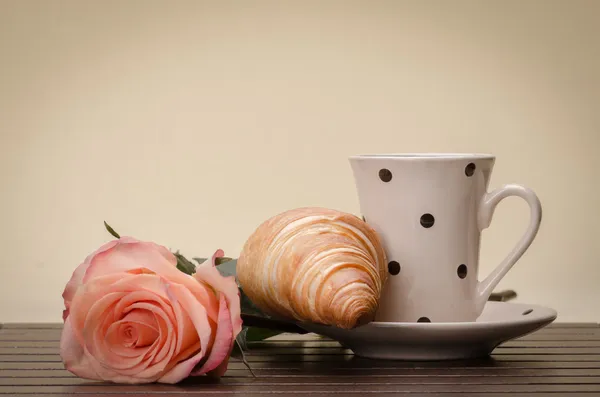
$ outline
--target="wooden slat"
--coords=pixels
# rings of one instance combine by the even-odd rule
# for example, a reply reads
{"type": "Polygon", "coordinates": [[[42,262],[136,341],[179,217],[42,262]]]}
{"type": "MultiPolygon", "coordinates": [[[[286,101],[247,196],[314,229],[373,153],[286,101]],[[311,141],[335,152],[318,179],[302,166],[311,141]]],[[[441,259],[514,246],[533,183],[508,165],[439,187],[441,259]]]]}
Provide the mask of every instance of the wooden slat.
{"type": "Polygon", "coordinates": [[[32,348],[36,347],[43,348],[56,348],[60,345],[58,341],[0,341],[0,348],[21,347],[28,347],[32,348]]]}
{"type": "Polygon", "coordinates": [[[62,323],[3,323],[3,328],[7,330],[12,329],[24,329],[28,330],[35,329],[62,329],[63,325],[62,323]]]}
{"type": "Polygon", "coordinates": [[[530,335],[522,337],[517,338],[512,340],[513,342],[524,341],[561,341],[565,340],[576,341],[600,341],[600,335],[598,336],[584,334],[580,335],[579,334],[575,334],[564,336],[547,335],[535,333],[530,335]]]}
{"type": "MultiPolygon", "coordinates": [[[[440,384],[449,385],[547,385],[600,385],[600,381],[595,377],[584,376],[580,377],[491,377],[464,376],[454,377],[426,376],[409,376],[392,378],[375,376],[367,377],[340,378],[335,376],[315,378],[273,378],[266,375],[255,378],[224,378],[220,379],[220,385],[237,386],[263,386],[268,389],[281,389],[299,386],[347,386],[352,387],[356,386],[403,385],[436,385],[440,384]]],[[[117,384],[90,381],[74,377],[68,378],[0,378],[0,387],[5,386],[77,386],[81,387],[102,386],[108,388],[120,388],[117,384]]],[[[182,382],[179,386],[194,385],[195,380],[182,382]]]]}
{"type": "MultiPolygon", "coordinates": [[[[566,340],[573,341],[600,341],[600,332],[596,333],[582,333],[560,334],[537,333],[524,337],[512,340],[515,342],[518,341],[562,341],[566,340]]],[[[35,333],[13,334],[0,333],[0,342],[25,342],[29,341],[36,342],[58,342],[60,339],[60,334],[35,333]]],[[[276,340],[279,342],[286,342],[287,340],[276,340]]],[[[296,341],[294,340],[288,340],[291,342],[296,341]]]]}
{"type": "MultiPolygon", "coordinates": [[[[503,367],[518,368],[600,368],[598,362],[566,361],[556,361],[552,360],[542,361],[516,361],[496,360],[464,361],[432,362],[425,361],[421,362],[372,361],[364,362],[351,360],[335,362],[319,361],[302,361],[298,360],[293,362],[251,362],[252,368],[268,369],[273,370],[279,369],[284,370],[306,370],[333,371],[337,370],[346,371],[350,370],[363,371],[369,369],[379,370],[384,369],[436,368],[441,370],[455,368],[479,368],[497,371],[503,367]]],[[[228,368],[246,370],[244,364],[234,360],[228,368]]]]}
{"type": "MultiPolygon", "coordinates": [[[[355,364],[361,363],[360,357],[355,356],[351,353],[344,353],[342,354],[336,354],[302,355],[298,354],[284,355],[256,355],[248,354],[246,358],[250,362],[254,362],[258,363],[265,362],[271,363],[280,362],[328,362],[326,363],[345,362],[353,358],[355,364]]],[[[541,361],[564,362],[596,362],[600,363],[600,355],[596,354],[585,355],[581,354],[503,354],[492,356],[496,361],[541,361]]],[[[61,358],[55,354],[16,355],[4,354],[0,356],[0,362],[60,362],[61,358]]],[[[377,360],[368,360],[369,364],[377,360]]],[[[382,363],[388,363],[392,361],[382,361],[382,363]]]]}
{"type": "Polygon", "coordinates": [[[514,339],[503,343],[500,347],[600,347],[600,338],[578,338],[577,335],[562,338],[550,337],[543,337],[532,335],[530,338],[524,338],[514,339]]]}
{"type": "MultiPolygon", "coordinates": [[[[488,397],[492,396],[503,397],[529,397],[533,396],[538,397],[557,397],[557,393],[549,392],[532,391],[520,393],[518,392],[482,392],[456,393],[451,391],[447,391],[431,393],[426,391],[414,392],[395,392],[377,391],[376,389],[369,392],[359,393],[357,394],[375,394],[385,396],[406,396],[411,397],[420,396],[435,397],[439,396],[452,397],[459,395],[466,395],[470,397],[488,397]]],[[[291,390],[283,395],[315,395],[321,397],[340,397],[347,393],[344,389],[333,392],[319,393],[307,393],[301,392],[295,393],[291,390]]],[[[171,397],[181,395],[186,396],[201,396],[214,395],[200,390],[184,390],[176,394],[172,393],[162,394],[171,397]]],[[[560,396],[568,395],[570,397],[588,397],[596,395],[584,392],[559,393],[560,396]]],[[[56,396],[56,394],[48,394],[41,392],[33,394],[29,393],[18,394],[19,397],[25,397],[56,396]]],[[[144,397],[149,394],[144,393],[129,393],[125,395],[117,393],[119,397],[144,397]]],[[[96,393],[86,393],[84,397],[100,397],[113,396],[116,394],[96,393]]],[[[245,393],[241,394],[244,397],[263,397],[270,394],[264,392],[260,394],[254,393],[245,393]]],[[[223,392],[216,395],[220,397],[234,396],[239,397],[240,393],[232,392],[223,392]]],[[[269,395],[282,395],[281,393],[272,393],[269,395]]],[[[61,394],[59,395],[70,395],[72,394],[61,394]]],[[[160,396],[161,394],[155,394],[160,396]]]]}
{"type": "Polygon", "coordinates": [[[596,328],[600,327],[600,323],[594,322],[555,322],[548,325],[547,328],[584,328],[589,327],[596,328]]]}
{"type": "MultiPolygon", "coordinates": [[[[575,342],[579,341],[584,342],[600,342],[600,335],[596,336],[587,334],[581,335],[576,334],[559,336],[534,334],[528,337],[514,339],[509,343],[530,342],[540,341],[545,342],[559,342],[566,341],[575,342]]],[[[0,343],[9,343],[14,342],[22,344],[29,342],[39,342],[58,343],[60,336],[54,338],[47,335],[12,335],[2,336],[0,333],[0,343]]],[[[275,342],[287,342],[279,340],[275,342]]],[[[313,341],[316,343],[322,343],[319,341],[313,341]]],[[[249,346],[255,346],[252,342],[249,346]]]]}
{"type": "MultiPolygon", "coordinates": [[[[381,392],[423,392],[425,387],[428,392],[442,392],[451,390],[456,393],[485,392],[564,392],[600,392],[600,385],[596,384],[507,384],[430,384],[425,386],[421,384],[384,384],[377,385],[376,391],[381,392]]],[[[63,394],[76,393],[104,393],[111,392],[115,394],[144,393],[149,395],[164,393],[172,393],[183,394],[188,390],[193,391],[192,386],[188,385],[185,389],[180,386],[150,384],[146,385],[122,385],[112,386],[98,385],[76,386],[44,386],[42,391],[38,386],[0,386],[0,394],[9,394],[32,393],[39,391],[46,393],[63,394]]],[[[374,389],[373,385],[364,385],[356,384],[351,386],[323,385],[316,386],[310,385],[295,385],[290,387],[280,386],[274,386],[267,388],[263,385],[235,385],[203,383],[195,386],[196,391],[213,394],[219,394],[227,392],[262,394],[271,394],[285,392],[301,393],[315,395],[331,392],[342,392],[346,394],[356,394],[373,393],[374,389]]]]}
{"type": "MultiPolygon", "coordinates": [[[[564,348],[588,348],[586,347],[600,348],[600,340],[593,341],[585,340],[515,340],[507,342],[498,347],[497,349],[512,348],[564,348]]],[[[293,342],[265,341],[267,342],[250,342],[249,347],[253,350],[261,349],[284,348],[294,349],[303,348],[340,348],[340,344],[335,341],[315,341],[293,342]]],[[[0,341],[0,348],[45,348],[58,349],[59,341],[0,341]]]]}
{"type": "MultiPolygon", "coordinates": [[[[584,348],[591,347],[596,348],[600,348],[600,339],[595,341],[583,340],[531,340],[524,339],[505,342],[496,349],[513,348],[531,348],[535,347],[542,348],[571,348],[569,347],[584,348]]],[[[276,348],[287,348],[291,349],[306,348],[340,348],[340,344],[335,341],[316,341],[290,342],[272,341],[268,340],[264,342],[251,342],[248,344],[251,350],[262,349],[266,351],[276,348]]],[[[56,346],[59,344],[52,345],[53,342],[0,342],[0,347],[11,346],[27,347],[28,346],[37,346],[36,343],[42,343],[41,347],[47,347],[56,346]]]]}
{"type": "Polygon", "coordinates": [[[0,371],[7,369],[39,369],[54,370],[59,369],[61,370],[65,368],[62,362],[49,362],[51,363],[45,362],[40,363],[24,362],[11,362],[13,363],[7,362],[0,362],[0,371]]]}
{"type": "MultiPolygon", "coordinates": [[[[526,336],[514,339],[510,342],[513,343],[524,341],[554,341],[559,342],[567,340],[568,341],[600,341],[600,333],[596,335],[587,333],[577,333],[562,335],[558,335],[539,333],[535,333],[526,336]]],[[[15,333],[8,334],[4,333],[0,333],[0,343],[9,342],[59,342],[60,338],[60,334],[34,333],[15,333]]],[[[313,343],[338,343],[329,339],[317,340],[312,340],[308,339],[305,341],[313,343]]],[[[297,342],[297,340],[286,340],[278,339],[270,340],[265,341],[269,343],[274,342],[280,343],[291,342],[297,342]]],[[[266,342],[250,342],[250,345],[257,344],[259,345],[266,342]]]]}
{"type": "MultiPolygon", "coordinates": [[[[429,377],[433,376],[442,377],[462,377],[466,376],[477,377],[538,377],[542,378],[559,377],[588,377],[600,382],[600,368],[586,369],[540,368],[519,368],[505,367],[492,370],[484,368],[470,367],[472,368],[412,368],[363,370],[362,374],[355,375],[342,371],[331,370],[339,379],[368,377],[373,378],[396,378],[420,376],[429,377]]],[[[45,379],[50,378],[75,378],[75,375],[64,369],[33,369],[15,368],[1,369],[0,379],[33,378],[45,379]]],[[[267,370],[255,369],[257,377],[266,378],[306,378],[311,379],[328,378],[333,375],[307,371],[303,373],[291,371],[285,374],[274,373],[278,370],[267,370]]],[[[236,369],[230,368],[224,378],[245,378],[253,376],[245,369],[236,369]]]]}
{"type": "MultiPolygon", "coordinates": [[[[594,371],[600,368],[597,363],[589,362],[499,362],[491,361],[487,363],[483,362],[478,363],[472,362],[450,362],[395,363],[384,366],[377,362],[369,366],[354,366],[350,363],[346,365],[337,365],[313,363],[252,363],[253,371],[270,371],[274,374],[298,374],[300,370],[309,373],[322,373],[325,368],[327,373],[348,374],[353,371],[360,374],[369,372],[375,374],[379,372],[392,375],[406,371],[432,371],[438,373],[449,373],[465,371],[478,371],[482,373],[512,373],[512,374],[534,370],[545,373],[553,373],[560,370],[590,370],[594,371]]],[[[60,362],[0,362],[0,370],[39,370],[60,371],[64,370],[64,365],[60,362]]],[[[249,374],[247,368],[236,359],[232,359],[228,367],[232,374],[236,371],[241,371],[240,373],[249,374]]]]}
{"type": "MultiPolygon", "coordinates": [[[[293,347],[254,349],[249,350],[248,354],[256,356],[270,356],[275,355],[282,356],[301,355],[305,356],[316,355],[340,355],[338,354],[352,355],[351,351],[340,347],[317,346],[319,347],[293,347]]],[[[558,354],[579,355],[600,355],[600,347],[547,347],[543,348],[535,347],[528,347],[520,348],[516,347],[508,348],[499,347],[494,350],[493,355],[517,354],[536,355],[558,354]]],[[[21,355],[25,356],[52,355],[59,355],[59,347],[0,347],[0,360],[3,355],[21,355]]]]}
{"type": "Polygon", "coordinates": [[[30,332],[15,333],[13,332],[9,333],[5,332],[0,332],[0,341],[39,341],[60,342],[60,333],[56,333],[38,332],[34,333],[30,332]]]}
{"type": "MultiPolygon", "coordinates": [[[[494,350],[493,355],[546,355],[550,354],[555,355],[600,355],[600,347],[596,348],[590,347],[562,347],[530,348],[526,347],[522,348],[504,348],[500,347],[494,350]]],[[[304,355],[302,356],[319,355],[352,355],[350,350],[339,347],[322,347],[308,348],[300,347],[298,348],[276,348],[257,350],[251,349],[248,354],[254,356],[273,356],[271,355],[283,356],[304,355]]],[[[41,350],[29,349],[33,354],[46,353],[41,350]]],[[[4,354],[3,349],[0,349],[0,354],[4,354]]],[[[10,354],[10,348],[5,352],[10,354]]]]}

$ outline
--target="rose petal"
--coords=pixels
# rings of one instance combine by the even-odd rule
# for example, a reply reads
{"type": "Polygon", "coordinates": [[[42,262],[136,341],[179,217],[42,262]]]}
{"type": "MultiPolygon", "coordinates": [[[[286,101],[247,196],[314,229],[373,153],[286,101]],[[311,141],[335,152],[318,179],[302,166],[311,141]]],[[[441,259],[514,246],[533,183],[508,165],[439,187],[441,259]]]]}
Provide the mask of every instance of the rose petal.
{"type": "Polygon", "coordinates": [[[122,353],[127,357],[138,356],[144,353],[141,348],[149,348],[155,342],[159,335],[158,327],[155,316],[150,311],[135,309],[126,314],[124,318],[110,325],[105,338],[111,347],[111,351],[122,353]]]}
{"type": "Polygon", "coordinates": [[[205,283],[211,286],[214,290],[224,294],[228,305],[233,329],[234,337],[238,335],[242,328],[241,311],[240,305],[239,290],[234,276],[227,277],[223,277],[216,267],[215,262],[216,258],[223,256],[223,250],[217,250],[212,258],[211,263],[205,262],[201,265],[197,267],[196,272],[193,277],[197,280],[205,283]]]}
{"type": "MultiPolygon", "coordinates": [[[[171,357],[175,353],[177,338],[174,328],[177,321],[176,316],[166,291],[166,285],[163,279],[155,275],[152,275],[152,283],[140,283],[140,289],[144,284],[146,289],[153,285],[155,293],[144,289],[134,290],[122,299],[117,305],[115,309],[116,313],[122,313],[124,316],[132,310],[143,309],[154,316],[153,323],[157,325],[158,337],[151,349],[146,352],[144,359],[145,366],[149,368],[152,367],[149,371],[159,371],[165,368],[167,364],[163,361],[171,357]]],[[[122,285],[129,285],[125,281],[122,285]]],[[[145,275],[144,278],[149,277],[145,275]]]]}
{"type": "MultiPolygon", "coordinates": [[[[157,348],[149,358],[151,365],[153,365],[165,361],[165,358],[170,357],[175,354],[177,339],[174,327],[176,323],[175,315],[173,311],[168,317],[165,316],[161,313],[155,313],[156,318],[159,325],[159,336],[157,348]]],[[[166,367],[165,363],[162,368],[166,367]]],[[[170,307],[171,311],[172,307],[170,307]]]]}
{"type": "Polygon", "coordinates": [[[130,323],[132,328],[136,331],[134,345],[136,347],[142,347],[150,345],[156,340],[159,334],[156,322],[156,319],[152,313],[142,310],[133,310],[126,315],[121,321],[124,323],[130,323]]]}
{"type": "Polygon", "coordinates": [[[175,351],[178,356],[183,350],[187,350],[190,345],[197,345],[200,343],[199,334],[195,328],[191,318],[185,311],[182,306],[182,303],[178,300],[176,295],[170,291],[171,287],[169,287],[169,294],[171,299],[171,303],[177,320],[176,329],[177,327],[177,343],[175,351]]]}
{"type": "Polygon", "coordinates": [[[126,376],[122,376],[110,368],[108,368],[99,363],[96,358],[89,352],[85,346],[80,344],[74,331],[76,330],[72,322],[73,316],[69,316],[66,321],[61,340],[61,355],[66,368],[73,373],[83,378],[99,380],[108,380],[119,383],[146,383],[146,380],[143,381],[126,376]]]}
{"type": "Polygon", "coordinates": [[[113,273],[121,273],[130,270],[145,267],[158,274],[164,268],[178,271],[166,257],[164,250],[159,249],[157,244],[146,242],[142,242],[132,239],[125,239],[110,249],[103,252],[99,253],[92,258],[83,279],[84,283],[93,278],[113,273]]]}
{"type": "Polygon", "coordinates": [[[215,340],[207,360],[201,368],[191,373],[192,376],[201,375],[215,369],[228,358],[231,352],[234,340],[233,331],[233,326],[230,313],[225,296],[220,293],[220,307],[215,340]]]}
{"type": "Polygon", "coordinates": [[[66,318],[61,335],[60,344],[60,355],[66,369],[81,378],[96,380],[103,380],[93,368],[91,361],[94,358],[87,355],[83,347],[75,336],[73,330],[70,318],[66,318]]]}
{"type": "Polygon", "coordinates": [[[182,356],[183,361],[175,366],[158,380],[162,383],[176,383],[187,377],[196,365],[201,361],[211,348],[214,336],[212,328],[204,308],[185,287],[176,284],[170,285],[168,290],[173,300],[179,303],[184,311],[188,314],[195,328],[185,332],[193,332],[197,334],[200,340],[200,349],[196,354],[189,358],[182,356]]]}
{"type": "Polygon", "coordinates": [[[114,292],[119,292],[119,289],[112,287],[118,282],[126,282],[127,278],[138,277],[133,275],[115,274],[105,276],[96,278],[90,282],[80,287],[77,291],[72,301],[72,307],[76,310],[71,310],[71,314],[74,333],[81,345],[85,344],[84,340],[83,331],[86,318],[91,308],[96,302],[109,293],[114,292]]]}
{"type": "MultiPolygon", "coordinates": [[[[164,284],[158,276],[145,274],[138,275],[120,274],[114,274],[95,278],[83,287],[76,295],[74,302],[78,303],[75,308],[79,309],[72,314],[74,322],[83,320],[84,324],[80,325],[80,329],[94,329],[93,333],[80,340],[87,342],[87,347],[98,360],[118,374],[132,376],[145,371],[152,362],[157,354],[162,353],[167,360],[174,354],[176,339],[171,330],[174,317],[172,310],[169,305],[165,303],[166,294],[164,284]],[[135,307],[151,310],[153,315],[158,314],[164,318],[165,328],[169,330],[168,335],[162,339],[162,345],[158,343],[145,351],[140,351],[140,355],[125,354],[104,338],[111,324],[119,320],[135,307]],[[93,306],[115,293],[123,294],[115,305],[110,318],[104,318],[101,326],[99,325],[100,317],[106,317],[106,307],[98,306],[92,310],[93,306]],[[90,307],[89,302],[96,302],[90,307]],[[92,318],[85,323],[88,316],[92,318]]],[[[149,371],[157,375],[167,366],[168,362],[157,364],[149,371]]]]}
{"type": "Polygon", "coordinates": [[[172,337],[173,333],[173,325],[176,321],[174,312],[169,301],[163,298],[157,294],[153,294],[149,291],[139,290],[130,292],[118,302],[115,308],[115,312],[125,316],[130,312],[134,310],[145,310],[152,314],[154,318],[153,323],[157,325],[159,335],[156,341],[145,354],[144,361],[147,367],[151,366],[163,360],[168,356],[174,354],[176,343],[176,337],[172,337]]]}
{"type": "Polygon", "coordinates": [[[217,308],[218,302],[213,294],[207,292],[205,288],[201,288],[197,281],[192,277],[182,272],[176,268],[176,257],[163,247],[156,244],[121,238],[121,243],[111,249],[101,253],[93,258],[83,280],[84,282],[116,272],[125,272],[140,268],[141,263],[146,268],[167,280],[171,283],[184,285],[193,293],[195,297],[205,308],[210,318],[216,321],[218,315],[217,308]]]}
{"type": "Polygon", "coordinates": [[[71,302],[77,290],[82,283],[85,274],[90,264],[91,259],[96,255],[113,247],[118,244],[118,240],[113,240],[103,245],[97,250],[85,258],[84,262],[79,265],[72,274],[72,275],[63,292],[62,296],[64,301],[65,309],[63,312],[63,321],[68,317],[70,310],[71,302]]]}
{"type": "Polygon", "coordinates": [[[177,263],[177,259],[172,252],[165,247],[161,245],[156,244],[152,242],[147,242],[141,241],[133,237],[127,236],[122,236],[119,243],[126,244],[133,244],[138,243],[149,246],[153,249],[157,250],[159,254],[163,256],[172,266],[172,267],[176,267],[177,263]]]}
{"type": "Polygon", "coordinates": [[[152,346],[152,354],[142,354],[140,362],[136,365],[126,369],[118,370],[120,374],[145,378],[156,378],[166,369],[175,353],[177,334],[172,321],[162,308],[155,302],[137,302],[131,305],[131,307],[138,310],[147,310],[152,312],[156,317],[157,323],[159,326],[159,337],[152,346]],[[161,356],[161,360],[155,359],[159,355],[161,356]]]}
{"type": "Polygon", "coordinates": [[[212,377],[219,378],[223,376],[226,372],[228,368],[229,358],[230,360],[231,348],[229,354],[214,370],[207,372],[207,375],[212,377]]]}
{"type": "Polygon", "coordinates": [[[127,323],[117,322],[112,324],[111,324],[106,332],[105,340],[108,345],[111,352],[122,357],[132,357],[145,356],[152,349],[152,345],[141,347],[135,347],[134,345],[135,341],[125,340],[124,330],[131,327],[131,325],[127,323]]]}
{"type": "Polygon", "coordinates": [[[114,353],[111,348],[110,342],[106,337],[109,327],[115,322],[114,309],[116,302],[125,296],[125,292],[113,292],[97,301],[92,307],[86,319],[83,330],[85,345],[86,348],[95,359],[106,367],[118,372],[122,369],[129,369],[139,364],[144,359],[143,354],[131,357],[126,357],[114,353]]]}

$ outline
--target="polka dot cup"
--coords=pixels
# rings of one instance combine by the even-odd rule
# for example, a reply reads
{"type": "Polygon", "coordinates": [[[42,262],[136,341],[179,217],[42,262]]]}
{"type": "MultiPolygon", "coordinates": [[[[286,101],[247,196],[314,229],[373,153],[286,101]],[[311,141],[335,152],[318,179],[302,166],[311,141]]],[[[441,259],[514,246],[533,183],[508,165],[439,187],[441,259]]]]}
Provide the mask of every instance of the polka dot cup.
{"type": "Polygon", "coordinates": [[[484,154],[441,154],[400,154],[360,155],[349,157],[357,189],[361,212],[365,219],[380,235],[389,260],[388,268],[390,275],[382,293],[375,321],[392,322],[455,322],[474,321],[481,313],[492,291],[528,248],[537,234],[541,220],[542,210],[538,197],[530,188],[510,183],[487,193],[488,184],[495,160],[495,156],[484,154]],[[481,231],[489,226],[495,208],[500,201],[509,196],[519,196],[528,203],[530,210],[530,223],[522,238],[494,271],[481,281],[478,278],[478,268],[481,231]]]}

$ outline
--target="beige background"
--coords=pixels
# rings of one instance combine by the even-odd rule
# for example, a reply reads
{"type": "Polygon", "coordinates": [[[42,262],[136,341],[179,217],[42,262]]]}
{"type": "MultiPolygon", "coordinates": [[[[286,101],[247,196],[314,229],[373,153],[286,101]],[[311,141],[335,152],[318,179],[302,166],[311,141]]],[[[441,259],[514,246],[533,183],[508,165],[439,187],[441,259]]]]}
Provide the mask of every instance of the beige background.
{"type": "MultiPolygon", "coordinates": [[[[498,156],[490,187],[512,182],[527,184],[539,194],[545,213],[537,240],[499,287],[517,289],[520,301],[556,307],[561,321],[600,321],[600,266],[598,162],[600,114],[600,1],[194,1],[0,1],[0,221],[0,321],[60,321],[62,307],[61,292],[73,269],[85,256],[110,238],[101,225],[105,219],[122,233],[157,242],[192,255],[208,255],[221,246],[229,256],[237,256],[246,238],[261,221],[285,209],[314,204],[358,213],[358,205],[347,155],[364,152],[451,151],[490,152],[498,156]]],[[[501,260],[521,234],[527,223],[526,204],[511,198],[499,206],[491,228],[484,232],[481,271],[486,274],[501,260]]]]}

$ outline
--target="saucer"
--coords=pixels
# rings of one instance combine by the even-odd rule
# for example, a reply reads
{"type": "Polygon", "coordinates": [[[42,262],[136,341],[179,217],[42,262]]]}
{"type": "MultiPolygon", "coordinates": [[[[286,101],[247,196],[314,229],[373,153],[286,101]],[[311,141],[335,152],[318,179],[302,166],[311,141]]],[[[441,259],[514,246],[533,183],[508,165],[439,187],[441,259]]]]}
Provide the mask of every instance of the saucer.
{"type": "Polygon", "coordinates": [[[499,302],[488,302],[479,318],[473,322],[417,323],[373,322],[349,330],[311,323],[299,324],[305,330],[332,338],[353,351],[355,355],[369,358],[395,360],[447,360],[487,357],[501,343],[533,332],[556,320],[557,312],[552,309],[536,305],[499,302]]]}

